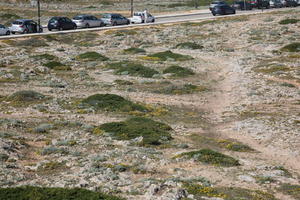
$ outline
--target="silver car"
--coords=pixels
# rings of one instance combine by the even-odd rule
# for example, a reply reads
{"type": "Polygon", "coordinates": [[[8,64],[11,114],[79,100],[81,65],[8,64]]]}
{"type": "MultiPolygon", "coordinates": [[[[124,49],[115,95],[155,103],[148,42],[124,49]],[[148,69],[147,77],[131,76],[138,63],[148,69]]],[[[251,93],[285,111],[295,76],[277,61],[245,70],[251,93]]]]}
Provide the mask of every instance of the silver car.
{"type": "Polygon", "coordinates": [[[92,15],[79,15],[75,16],[72,20],[77,26],[78,28],[82,28],[99,27],[104,26],[104,24],[102,20],[92,15]]]}
{"type": "Polygon", "coordinates": [[[105,13],[101,19],[104,23],[106,25],[116,26],[117,25],[126,25],[130,24],[130,20],[120,14],[109,14],[107,13],[106,15],[105,13]]]}
{"type": "Polygon", "coordinates": [[[0,35],[10,35],[10,33],[9,29],[4,26],[5,25],[0,24],[0,35]]]}
{"type": "Polygon", "coordinates": [[[25,34],[28,33],[32,33],[43,32],[43,28],[37,24],[37,23],[32,20],[26,19],[21,19],[13,21],[11,27],[9,27],[9,29],[12,34],[19,33],[25,34]]]}

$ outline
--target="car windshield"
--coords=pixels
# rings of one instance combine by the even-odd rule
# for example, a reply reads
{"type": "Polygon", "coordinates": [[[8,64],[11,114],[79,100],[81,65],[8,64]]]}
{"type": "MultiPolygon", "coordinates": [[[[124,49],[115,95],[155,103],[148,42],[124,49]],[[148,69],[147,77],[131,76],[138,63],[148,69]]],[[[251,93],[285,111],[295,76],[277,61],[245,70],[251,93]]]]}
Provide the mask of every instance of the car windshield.
{"type": "Polygon", "coordinates": [[[53,23],[54,22],[58,21],[58,18],[54,17],[56,18],[51,18],[49,22],[53,23]]]}
{"type": "Polygon", "coordinates": [[[103,18],[111,18],[111,14],[105,14],[104,13],[103,18]]]}
{"type": "Polygon", "coordinates": [[[72,19],[76,20],[82,20],[83,18],[83,16],[77,16],[72,19]]]}
{"type": "Polygon", "coordinates": [[[134,13],[134,16],[142,16],[144,14],[140,13],[134,13]]]}
{"type": "Polygon", "coordinates": [[[16,25],[20,25],[24,24],[20,21],[15,21],[13,22],[12,23],[12,24],[16,25]]]}

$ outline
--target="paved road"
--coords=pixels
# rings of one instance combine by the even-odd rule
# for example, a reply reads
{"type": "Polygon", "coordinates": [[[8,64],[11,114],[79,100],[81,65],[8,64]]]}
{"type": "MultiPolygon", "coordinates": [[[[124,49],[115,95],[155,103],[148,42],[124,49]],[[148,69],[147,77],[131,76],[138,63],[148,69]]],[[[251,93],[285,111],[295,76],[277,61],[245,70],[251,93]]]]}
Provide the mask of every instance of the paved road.
{"type": "MultiPolygon", "coordinates": [[[[210,10],[202,10],[197,13],[192,13],[173,15],[157,16],[156,18],[156,22],[154,23],[142,24],[134,24],[121,26],[105,27],[82,29],[63,31],[57,32],[59,31],[55,31],[49,32],[45,27],[43,33],[29,34],[20,34],[5,36],[0,36],[0,39],[10,39],[24,37],[28,37],[36,35],[47,35],[63,33],[85,32],[88,31],[97,31],[113,29],[121,29],[129,27],[133,27],[148,26],[159,24],[165,24],[181,22],[188,21],[194,21],[204,19],[212,19],[228,17],[240,15],[247,15],[261,13],[263,12],[261,10],[241,11],[237,11],[236,15],[214,16],[208,11],[210,10]]],[[[278,10],[279,9],[267,9],[269,10],[264,10],[264,12],[270,12],[278,10]]],[[[292,9],[290,8],[283,8],[279,10],[292,9]]]]}

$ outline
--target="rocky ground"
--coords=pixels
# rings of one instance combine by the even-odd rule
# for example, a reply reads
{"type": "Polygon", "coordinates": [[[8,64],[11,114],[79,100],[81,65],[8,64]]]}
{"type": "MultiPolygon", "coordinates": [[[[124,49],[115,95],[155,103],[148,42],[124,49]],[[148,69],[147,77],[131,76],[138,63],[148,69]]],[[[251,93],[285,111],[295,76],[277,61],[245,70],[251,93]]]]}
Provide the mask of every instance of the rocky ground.
{"type": "MultiPolygon", "coordinates": [[[[80,187],[119,195],[128,199],[151,199],[155,200],[192,199],[230,200],[241,199],[267,200],[278,199],[293,200],[300,199],[299,187],[300,159],[299,115],[300,59],[299,9],[247,16],[237,16],[209,21],[154,26],[144,29],[136,28],[64,35],[58,35],[10,40],[0,40],[1,61],[0,66],[0,187],[10,187],[29,185],[51,187],[80,187]],[[151,139],[142,133],[149,128],[147,123],[142,129],[128,121],[128,128],[117,136],[113,130],[109,131],[102,124],[137,118],[150,119],[165,125],[157,124],[157,131],[162,131],[167,137],[161,137],[150,131],[151,139]],[[96,94],[116,94],[133,103],[119,109],[120,102],[104,99],[87,102],[87,98],[96,94]],[[127,135],[132,128],[136,137],[132,138],[127,135]]],[[[123,122],[117,125],[121,129],[123,122]]]]}

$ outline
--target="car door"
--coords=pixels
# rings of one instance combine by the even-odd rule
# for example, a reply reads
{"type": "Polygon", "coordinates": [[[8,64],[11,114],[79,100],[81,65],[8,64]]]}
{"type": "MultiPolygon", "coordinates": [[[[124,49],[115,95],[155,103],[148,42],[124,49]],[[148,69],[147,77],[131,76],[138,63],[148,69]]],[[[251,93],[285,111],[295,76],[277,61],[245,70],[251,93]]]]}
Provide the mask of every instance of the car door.
{"type": "Polygon", "coordinates": [[[84,21],[88,24],[89,24],[90,27],[93,27],[94,25],[94,23],[90,16],[84,16],[84,21]]]}
{"type": "Polygon", "coordinates": [[[73,29],[73,25],[72,21],[68,18],[65,18],[66,25],[67,29],[73,29]]]}
{"type": "Polygon", "coordinates": [[[96,17],[95,16],[91,16],[92,22],[93,20],[94,27],[102,26],[101,25],[101,20],[100,20],[96,17]]]}
{"type": "Polygon", "coordinates": [[[0,24],[0,35],[4,35],[5,33],[4,34],[5,28],[4,26],[0,24]]]}

